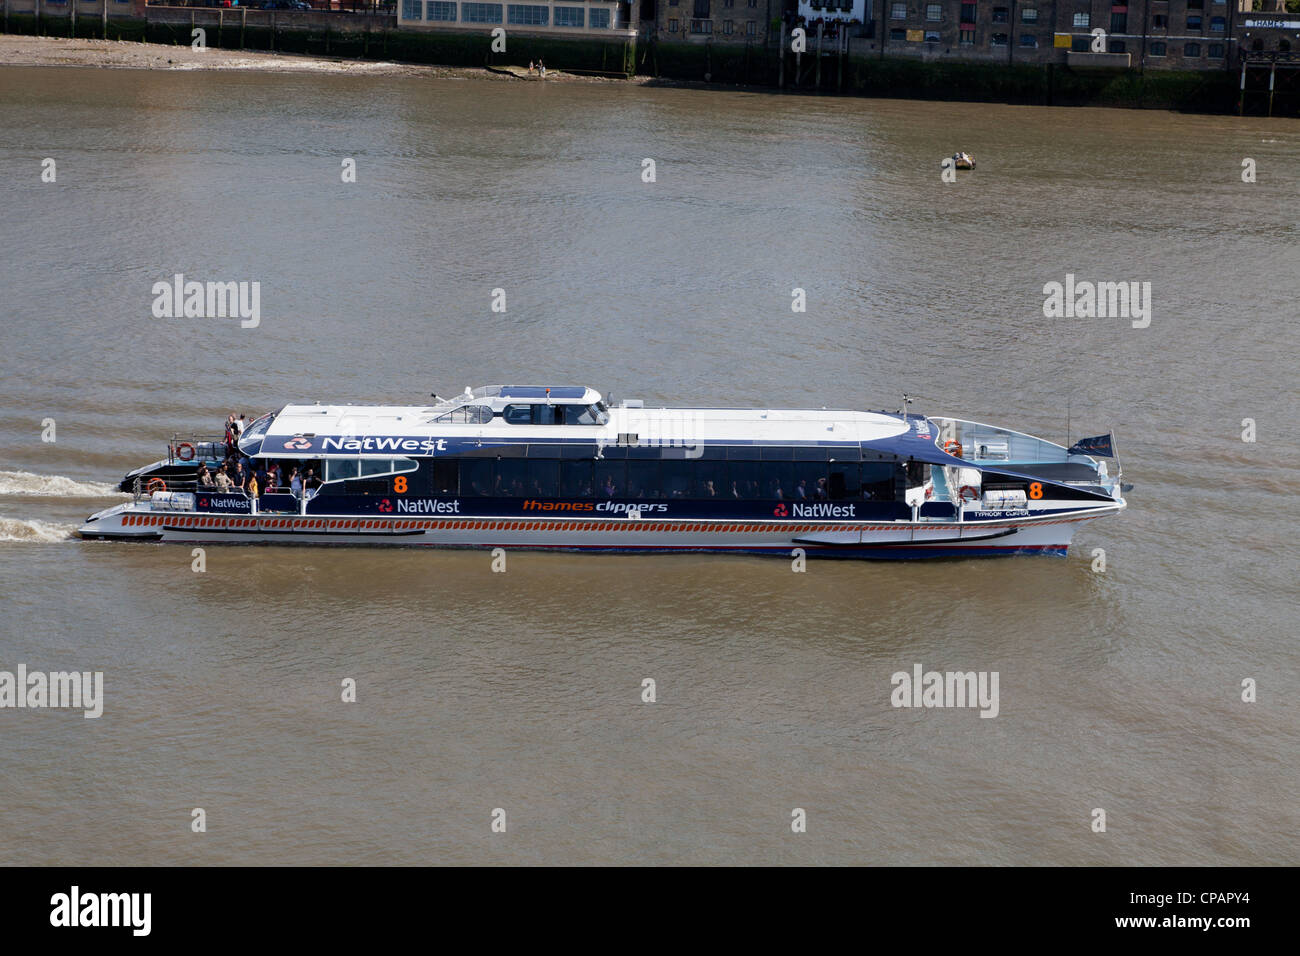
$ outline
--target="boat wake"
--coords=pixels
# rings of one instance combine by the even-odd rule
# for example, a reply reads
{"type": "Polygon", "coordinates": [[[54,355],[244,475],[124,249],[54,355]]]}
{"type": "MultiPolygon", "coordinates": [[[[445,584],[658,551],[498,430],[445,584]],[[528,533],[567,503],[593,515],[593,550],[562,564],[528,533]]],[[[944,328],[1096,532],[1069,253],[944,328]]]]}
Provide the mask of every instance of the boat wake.
{"type": "Polygon", "coordinates": [[[25,520],[0,516],[0,542],[34,542],[39,543],[65,541],[73,538],[77,526],[73,524],[62,524],[37,520],[25,520]]]}
{"type": "Polygon", "coordinates": [[[95,498],[114,496],[125,497],[113,484],[97,482],[84,482],[61,476],[46,476],[23,471],[0,471],[0,496],[33,496],[95,498]]]}

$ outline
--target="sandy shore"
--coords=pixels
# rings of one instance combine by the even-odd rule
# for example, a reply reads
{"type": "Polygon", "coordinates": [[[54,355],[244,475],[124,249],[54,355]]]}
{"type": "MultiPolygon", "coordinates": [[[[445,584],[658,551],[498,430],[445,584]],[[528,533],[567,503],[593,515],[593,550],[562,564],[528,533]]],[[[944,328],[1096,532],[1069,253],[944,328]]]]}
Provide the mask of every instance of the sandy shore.
{"type": "MultiPolygon", "coordinates": [[[[211,48],[199,52],[189,47],[106,40],[27,36],[0,35],[0,66],[70,66],[189,71],[202,70],[244,70],[274,72],[417,76],[487,79],[502,82],[537,82],[479,68],[449,67],[250,51],[234,51],[211,48]]],[[[545,82],[639,82],[549,72],[545,82]]]]}

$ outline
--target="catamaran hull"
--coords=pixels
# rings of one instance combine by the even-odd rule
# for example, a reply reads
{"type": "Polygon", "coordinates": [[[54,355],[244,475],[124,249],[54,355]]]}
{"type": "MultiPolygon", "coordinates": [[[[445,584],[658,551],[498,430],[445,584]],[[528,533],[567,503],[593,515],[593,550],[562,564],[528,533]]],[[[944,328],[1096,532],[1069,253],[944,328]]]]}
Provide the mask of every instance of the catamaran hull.
{"type": "Polygon", "coordinates": [[[230,515],[160,512],[123,506],[93,517],[78,532],[85,539],[146,541],[185,544],[228,544],[233,543],[383,546],[650,553],[681,552],[775,554],[789,556],[796,548],[811,556],[894,560],[1027,554],[1065,555],[1079,524],[1115,512],[1118,508],[1095,509],[1087,513],[1003,521],[867,523],[598,519],[467,517],[439,518],[383,518],[344,516],[230,515]]]}

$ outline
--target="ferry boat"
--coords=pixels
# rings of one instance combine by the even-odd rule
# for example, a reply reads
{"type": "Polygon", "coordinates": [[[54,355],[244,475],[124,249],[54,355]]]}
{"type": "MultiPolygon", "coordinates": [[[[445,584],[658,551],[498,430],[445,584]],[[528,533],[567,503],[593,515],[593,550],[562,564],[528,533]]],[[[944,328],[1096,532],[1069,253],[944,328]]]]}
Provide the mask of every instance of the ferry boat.
{"type": "Polygon", "coordinates": [[[172,438],[166,458],[126,476],[133,499],[90,516],[78,532],[83,538],[204,544],[222,542],[391,545],[624,552],[723,552],[892,559],[1065,553],[1082,523],[1124,510],[1127,488],[1102,458],[1113,456],[1111,435],[1087,439],[1069,448],[1007,428],[910,412],[907,398],[898,412],[809,409],[648,408],[638,400],[611,404],[586,386],[489,386],[420,406],[288,405],[253,422],[238,439],[238,451],[254,463],[314,473],[302,492],[277,486],[254,496],[198,484],[197,463],[225,457],[222,442],[172,438]]]}

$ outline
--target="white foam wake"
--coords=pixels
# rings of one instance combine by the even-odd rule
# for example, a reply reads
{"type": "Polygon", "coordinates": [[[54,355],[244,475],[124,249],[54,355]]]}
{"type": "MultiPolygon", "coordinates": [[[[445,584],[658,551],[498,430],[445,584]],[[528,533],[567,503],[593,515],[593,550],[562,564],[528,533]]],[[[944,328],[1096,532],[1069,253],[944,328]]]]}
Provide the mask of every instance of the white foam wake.
{"type": "Polygon", "coordinates": [[[115,485],[98,482],[83,482],[61,476],[49,476],[20,471],[0,471],[0,495],[11,495],[73,497],[87,498],[94,497],[103,497],[121,494],[115,485]]]}
{"type": "Polygon", "coordinates": [[[70,524],[59,524],[37,520],[25,520],[0,516],[0,542],[54,542],[67,540],[72,538],[77,526],[70,524]]]}

